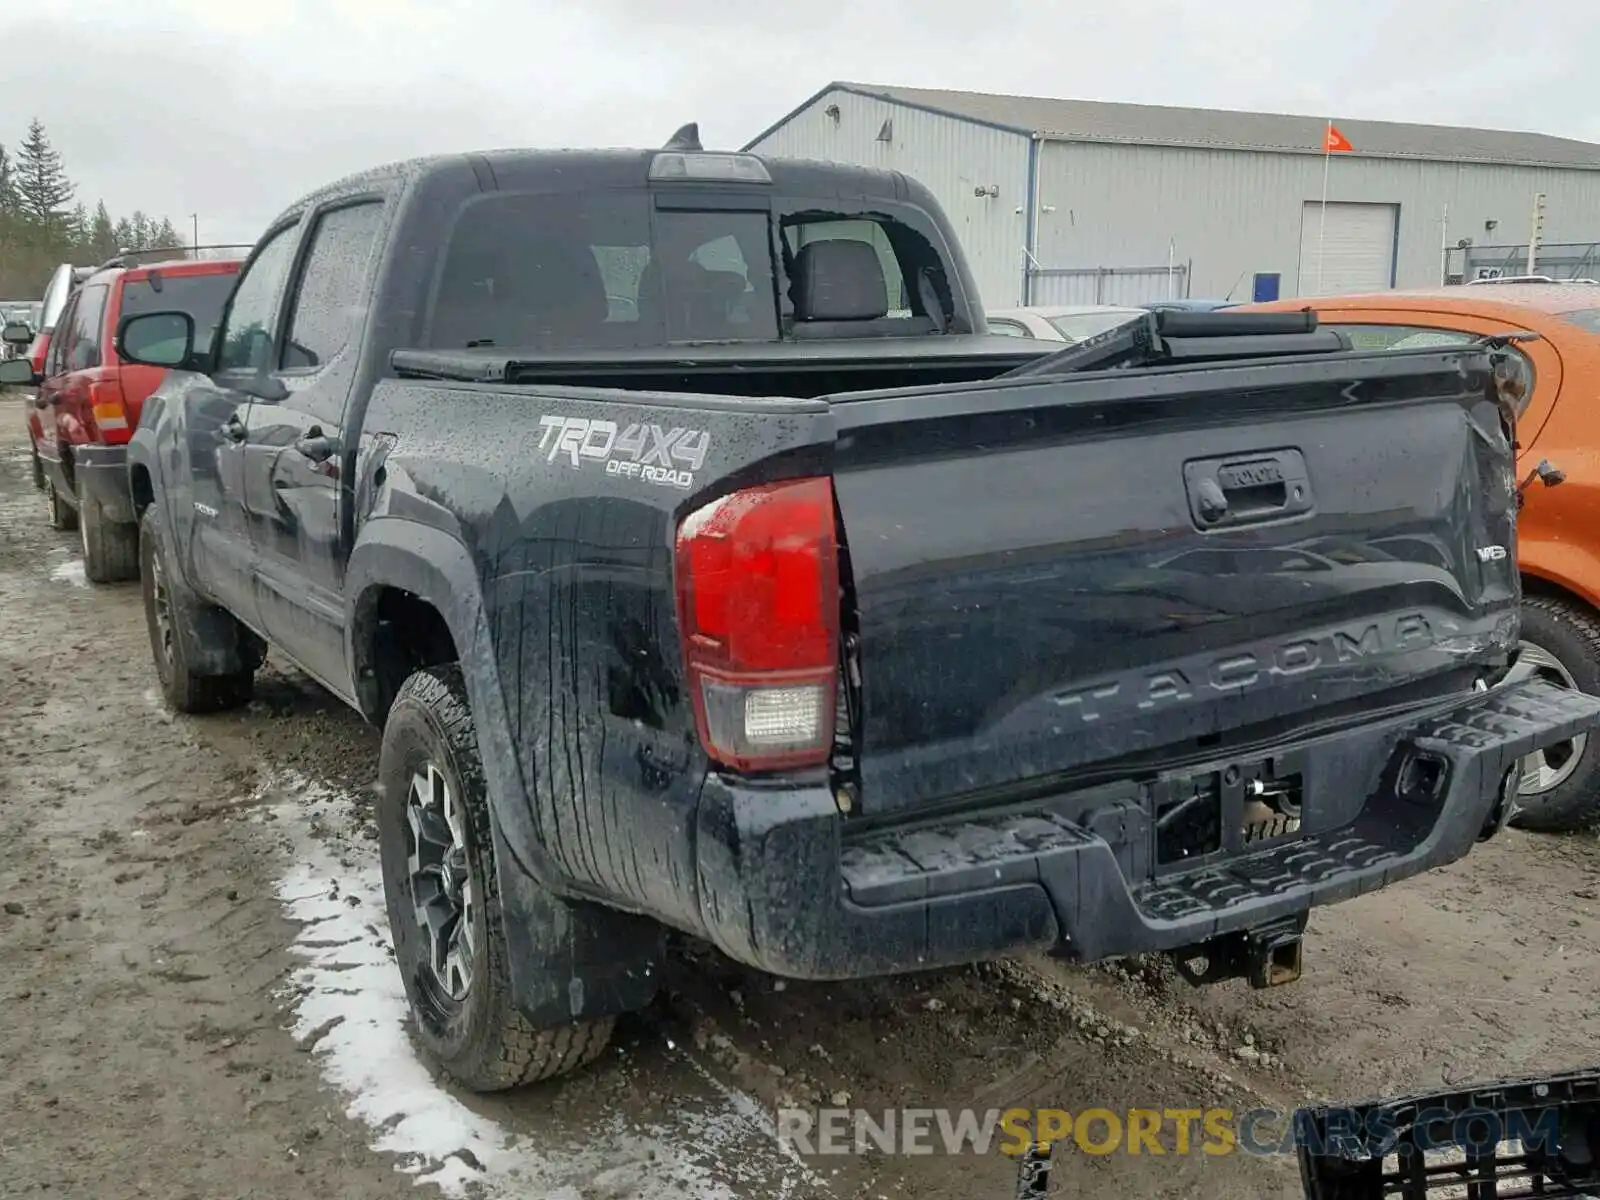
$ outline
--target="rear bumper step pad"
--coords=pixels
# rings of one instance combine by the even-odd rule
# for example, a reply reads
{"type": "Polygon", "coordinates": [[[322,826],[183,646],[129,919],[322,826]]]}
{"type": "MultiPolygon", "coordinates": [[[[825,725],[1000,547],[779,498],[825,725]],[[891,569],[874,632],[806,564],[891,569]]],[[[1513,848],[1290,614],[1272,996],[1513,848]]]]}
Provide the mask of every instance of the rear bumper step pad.
{"type": "Polygon", "coordinates": [[[792,821],[772,811],[771,795],[710,787],[701,800],[701,896],[709,934],[730,954],[779,974],[835,979],[950,964],[1031,948],[1057,948],[1079,961],[1182,948],[1374,890],[1465,856],[1495,814],[1504,778],[1526,754],[1600,726],[1600,699],[1533,679],[1469,697],[1442,717],[1393,720],[1322,738],[1296,751],[1347,763],[1347,738],[1379,739],[1391,748],[1390,765],[1353,820],[1337,830],[1312,830],[1209,865],[1130,878],[1112,845],[1080,825],[1047,811],[952,820],[927,828],[885,830],[841,845],[836,813],[825,819],[820,806],[792,821]],[[1426,797],[1399,794],[1402,764],[1418,755],[1443,765],[1440,782],[1426,797]]]}

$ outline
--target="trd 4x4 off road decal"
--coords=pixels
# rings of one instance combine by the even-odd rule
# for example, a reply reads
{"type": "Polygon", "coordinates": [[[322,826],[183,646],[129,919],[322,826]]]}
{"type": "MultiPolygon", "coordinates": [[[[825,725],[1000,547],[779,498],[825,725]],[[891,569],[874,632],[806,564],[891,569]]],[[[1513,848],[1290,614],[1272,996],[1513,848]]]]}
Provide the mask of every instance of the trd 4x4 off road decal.
{"type": "Polygon", "coordinates": [[[541,435],[539,448],[547,453],[547,462],[562,460],[580,468],[586,460],[604,462],[606,473],[687,490],[693,486],[693,472],[702,468],[709,448],[709,433],[703,430],[634,423],[622,429],[613,421],[549,415],[540,417],[541,435]]]}

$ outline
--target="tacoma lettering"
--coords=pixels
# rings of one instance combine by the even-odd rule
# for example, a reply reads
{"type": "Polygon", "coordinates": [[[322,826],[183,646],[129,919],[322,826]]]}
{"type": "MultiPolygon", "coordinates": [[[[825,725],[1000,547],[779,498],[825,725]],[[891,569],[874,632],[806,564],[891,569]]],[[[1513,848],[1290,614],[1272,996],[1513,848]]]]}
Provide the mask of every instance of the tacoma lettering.
{"type": "Polygon", "coordinates": [[[1411,613],[1366,624],[1324,631],[1271,646],[1236,649],[1208,663],[1189,660],[1160,667],[1147,675],[1100,682],[1054,695],[1051,701],[1056,706],[1075,709],[1085,723],[1134,711],[1146,711],[1196,700],[1196,691],[1242,692],[1277,679],[1307,675],[1321,669],[1427,647],[1437,640],[1432,624],[1423,613],[1411,613]]]}

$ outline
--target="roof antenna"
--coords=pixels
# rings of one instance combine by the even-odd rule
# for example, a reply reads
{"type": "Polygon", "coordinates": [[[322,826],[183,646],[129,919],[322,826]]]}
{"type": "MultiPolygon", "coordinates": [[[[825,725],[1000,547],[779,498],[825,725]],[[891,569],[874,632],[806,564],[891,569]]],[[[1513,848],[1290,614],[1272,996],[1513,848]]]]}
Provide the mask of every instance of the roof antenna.
{"type": "Polygon", "coordinates": [[[694,152],[703,151],[704,147],[701,143],[697,122],[691,122],[680,127],[672,136],[663,148],[667,151],[694,152]]]}

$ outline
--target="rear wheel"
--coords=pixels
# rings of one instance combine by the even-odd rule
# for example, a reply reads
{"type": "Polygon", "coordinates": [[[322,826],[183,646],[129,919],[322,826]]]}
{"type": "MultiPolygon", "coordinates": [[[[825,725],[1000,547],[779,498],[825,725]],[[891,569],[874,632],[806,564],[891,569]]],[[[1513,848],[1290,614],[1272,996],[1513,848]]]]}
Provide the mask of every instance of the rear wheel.
{"type": "MultiPolygon", "coordinates": [[[[194,623],[206,606],[171,568],[163,531],[152,504],[141,520],[139,545],[141,590],[153,656],[163,697],[174,710],[185,713],[213,712],[236,707],[248,701],[253,693],[253,668],[222,675],[198,675],[191,667],[189,649],[198,635],[194,623]]],[[[234,618],[218,612],[213,614],[228,622],[234,618]]]]}
{"type": "Polygon", "coordinates": [[[139,578],[140,572],[138,526],[108,521],[99,505],[80,481],[78,493],[78,522],[87,578],[96,583],[121,582],[139,578]]]}
{"type": "Polygon", "coordinates": [[[459,668],[452,666],[419,670],[402,684],[386,719],[380,761],[380,848],[388,911],[396,955],[420,1041],[450,1076],[474,1092],[498,1091],[562,1075],[592,1062],[606,1046],[614,1022],[611,1017],[585,1019],[550,1028],[535,1027],[513,1004],[486,792],[475,732],[459,668]]]}
{"type": "MultiPolygon", "coordinates": [[[[1600,818],[1600,737],[1584,735],[1528,755],[1523,761],[1517,800],[1519,810],[1511,823],[1520,828],[1544,832],[1562,832],[1580,828],[1600,818]]],[[[1558,685],[1600,696],[1600,619],[1584,605],[1563,597],[1535,596],[1524,600],[1522,611],[1522,661],[1533,667],[1536,675],[1558,685]]]]}
{"type": "Polygon", "coordinates": [[[52,480],[46,475],[44,482],[44,489],[50,528],[60,531],[70,531],[77,528],[78,515],[75,509],[60,496],[52,480]]]}

